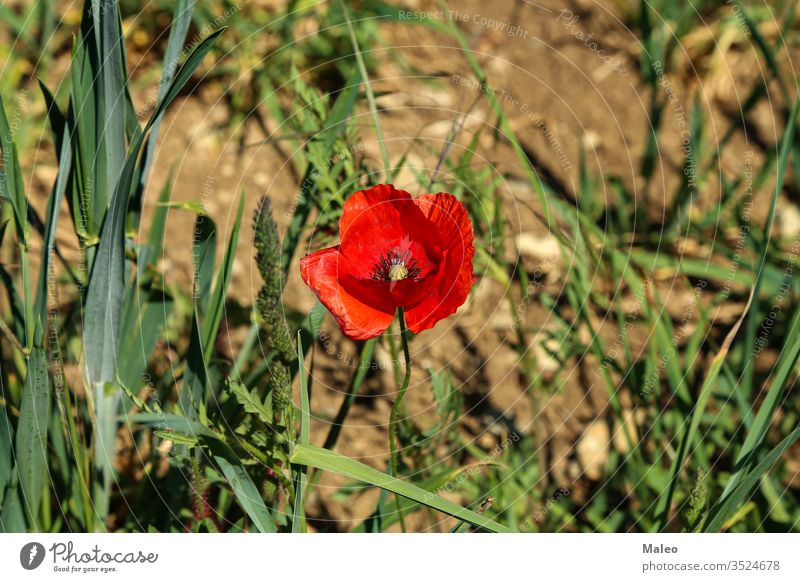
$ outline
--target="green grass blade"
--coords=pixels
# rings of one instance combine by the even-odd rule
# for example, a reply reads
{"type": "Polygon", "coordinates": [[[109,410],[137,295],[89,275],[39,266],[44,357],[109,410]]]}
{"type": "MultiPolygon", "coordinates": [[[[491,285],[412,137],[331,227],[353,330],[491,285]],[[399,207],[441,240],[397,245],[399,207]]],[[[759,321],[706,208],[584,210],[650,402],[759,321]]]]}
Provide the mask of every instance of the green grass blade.
{"type": "Polygon", "coordinates": [[[17,226],[18,235],[21,243],[26,244],[26,230],[27,203],[23,192],[20,188],[21,173],[17,151],[10,125],[6,114],[4,100],[0,95],[0,150],[3,156],[3,167],[0,176],[0,194],[9,201],[12,207],[14,219],[17,226]]]}
{"type": "Polygon", "coordinates": [[[98,63],[97,75],[94,81],[100,84],[100,109],[101,115],[100,148],[97,159],[98,171],[105,171],[104,192],[102,186],[98,191],[106,202],[110,199],[109,193],[113,191],[120,177],[125,159],[126,145],[125,120],[125,89],[127,82],[127,72],[123,67],[124,42],[122,37],[120,17],[116,0],[92,0],[92,12],[97,47],[98,63]]]}
{"type": "Polygon", "coordinates": [[[186,358],[187,365],[183,380],[183,386],[178,401],[178,405],[183,414],[188,418],[194,420],[204,415],[205,395],[207,390],[208,378],[206,363],[206,357],[203,346],[197,309],[194,308],[190,339],[186,358]]]}
{"type": "Polygon", "coordinates": [[[512,530],[484,516],[451,502],[411,484],[371,468],[351,458],[311,445],[297,444],[290,457],[291,463],[302,464],[322,470],[333,472],[380,488],[410,499],[481,528],[498,533],[510,533],[512,530]]]}
{"type": "MultiPolygon", "coordinates": [[[[298,332],[297,340],[298,362],[298,372],[300,384],[300,423],[299,444],[304,445],[310,445],[310,403],[307,378],[301,332],[298,332]]],[[[301,466],[296,469],[295,486],[295,495],[292,519],[292,533],[306,533],[306,522],[304,510],[304,501],[307,477],[307,469],[301,466]]]]}
{"type": "MultiPolygon", "coordinates": [[[[25,308],[12,276],[0,263],[0,280],[6,288],[7,298],[13,329],[9,329],[9,337],[15,339],[15,344],[22,352],[26,348],[22,345],[25,341],[25,308]]],[[[9,327],[6,323],[4,319],[0,319],[0,324],[4,330],[9,327]]]]}
{"type": "Polygon", "coordinates": [[[242,218],[244,203],[244,193],[240,201],[235,221],[226,250],[209,304],[206,311],[202,327],[202,335],[204,343],[204,353],[211,354],[220,326],[225,307],[225,300],[232,270],[242,218]]]}
{"type": "MultiPolygon", "coordinates": [[[[62,128],[61,135],[58,174],[47,204],[45,219],[45,228],[42,252],[42,258],[37,287],[36,302],[34,308],[34,312],[43,325],[47,318],[47,298],[48,286],[47,277],[52,275],[51,270],[55,245],[56,228],[60,214],[63,200],[69,180],[72,157],[68,134],[62,128]]],[[[56,127],[53,133],[57,135],[56,127]]]]}
{"type": "Polygon", "coordinates": [[[243,465],[239,463],[233,464],[221,456],[216,456],[215,460],[219,465],[225,477],[235,493],[237,499],[258,530],[263,533],[275,533],[277,528],[253,481],[243,465]]]}
{"type": "Polygon", "coordinates": [[[165,227],[169,208],[168,204],[171,193],[173,174],[171,171],[163,188],[151,219],[147,242],[138,247],[137,267],[138,293],[129,292],[126,297],[125,312],[122,319],[121,344],[122,353],[129,354],[119,364],[118,374],[124,385],[135,385],[144,372],[155,345],[165,325],[174,303],[172,296],[165,290],[158,276],[154,274],[155,265],[162,253],[165,227]]]}
{"type": "Polygon", "coordinates": [[[198,309],[201,313],[205,313],[210,301],[211,290],[214,274],[217,243],[216,226],[212,218],[202,212],[196,218],[193,234],[192,261],[195,266],[193,296],[198,309]]]}
{"type": "MultiPolygon", "coordinates": [[[[749,9],[744,6],[739,0],[733,0],[732,4],[736,7],[738,13],[743,20],[754,42],[766,60],[769,70],[778,84],[785,99],[788,95],[781,73],[778,63],[775,57],[775,53],[761,33],[757,24],[749,15],[749,9]]],[[[778,43],[782,42],[780,35],[778,43]]]]}
{"type": "MultiPolygon", "coordinates": [[[[466,35],[461,31],[453,17],[446,20],[447,31],[458,43],[463,51],[463,55],[482,87],[489,88],[484,92],[494,114],[497,118],[499,128],[512,147],[530,184],[534,189],[544,215],[543,222],[548,228],[552,228],[552,222],[551,207],[543,185],[529,157],[511,126],[496,92],[492,90],[485,73],[478,59],[470,48],[466,35]]],[[[451,13],[445,0],[438,0],[437,4],[446,15],[451,13]]]]}
{"type": "Polygon", "coordinates": [[[720,500],[711,510],[706,524],[703,529],[707,532],[718,532],[728,520],[748,499],[756,485],[769,471],[783,453],[800,438],[800,427],[797,427],[776,446],[771,450],[753,467],[728,496],[720,500]]]}
{"type": "MultiPolygon", "coordinates": [[[[400,513],[407,516],[422,508],[420,504],[412,500],[400,497],[400,512],[394,511],[382,515],[382,507],[389,505],[385,499],[379,501],[371,516],[352,529],[350,533],[370,533],[369,528],[379,519],[384,530],[398,521],[400,513]]],[[[435,492],[447,486],[448,483],[454,483],[461,479],[464,474],[469,475],[477,471],[477,467],[499,464],[489,460],[445,470],[416,483],[416,486],[429,492],[435,492]]],[[[464,524],[460,522],[456,527],[460,527],[464,524]]]]}
{"type": "Polygon", "coordinates": [[[94,75],[91,68],[91,57],[88,52],[93,42],[93,34],[90,30],[82,33],[73,43],[72,58],[70,70],[71,84],[71,95],[67,116],[69,133],[72,137],[73,147],[73,185],[70,201],[74,227],[78,235],[86,238],[92,243],[99,234],[100,221],[96,220],[95,215],[103,216],[105,208],[95,211],[96,201],[94,167],[94,157],[97,150],[95,120],[96,114],[95,110],[96,102],[94,92],[96,88],[92,82],[94,75]]]}
{"type": "Polygon", "coordinates": [[[363,81],[376,136],[379,146],[384,167],[384,172],[385,180],[388,181],[392,175],[391,163],[385,142],[379,118],[374,94],[363,57],[349,14],[345,0],[338,0],[344,15],[356,61],[363,81]]]}
{"type": "Polygon", "coordinates": [[[795,340],[790,349],[782,351],[778,364],[769,389],[748,432],[742,447],[735,458],[734,470],[721,498],[725,498],[742,479],[744,475],[745,465],[753,454],[764,442],[783,394],[790,387],[789,379],[800,358],[800,336],[797,332],[797,326],[799,322],[795,319],[793,328],[795,340]]]}
{"type": "MultiPolygon", "coordinates": [[[[174,12],[164,59],[163,69],[156,98],[163,98],[174,76],[187,34],[194,10],[195,0],[178,0],[174,12]]],[[[138,229],[140,218],[141,202],[153,163],[158,135],[163,116],[163,111],[154,121],[149,135],[144,143],[139,172],[131,206],[133,211],[136,215],[132,220],[134,229],[138,229]]]]}
{"type": "Polygon", "coordinates": [[[125,253],[124,206],[118,200],[112,207],[112,215],[108,217],[103,227],[101,241],[90,276],[84,312],[84,345],[85,357],[91,383],[103,383],[110,381],[114,378],[116,367],[120,318],[127,287],[125,273],[125,253]]]}
{"type": "Polygon", "coordinates": [[[18,155],[13,133],[7,118],[2,98],[0,98],[0,148],[2,152],[3,166],[0,176],[0,195],[10,201],[19,243],[19,257],[24,317],[24,341],[22,342],[27,350],[32,349],[36,325],[34,319],[34,302],[30,282],[31,278],[28,251],[28,203],[25,195],[18,155]]]}
{"type": "Polygon", "coordinates": [[[202,59],[207,54],[222,31],[220,30],[206,38],[192,53],[179,71],[138,140],[131,146],[112,200],[112,204],[101,231],[101,240],[91,272],[85,307],[84,343],[89,377],[93,383],[112,381],[115,375],[117,352],[119,345],[120,319],[127,286],[125,267],[125,219],[132,179],[143,138],[152,124],[178,94],[202,59]]]}
{"type": "Polygon", "coordinates": [[[158,428],[164,430],[174,431],[178,433],[194,437],[205,437],[213,439],[219,439],[218,435],[202,424],[200,423],[179,415],[166,413],[138,413],[127,417],[130,422],[158,428]]]}
{"type": "MultiPolygon", "coordinates": [[[[732,344],[747,314],[752,302],[753,293],[744,311],[727,335],[720,349],[712,361],[691,414],[689,424],[681,439],[677,454],[674,458],[669,483],[665,492],[659,499],[656,509],[656,517],[659,521],[659,529],[663,530],[668,526],[672,499],[690,449],[696,437],[701,420],[712,392],[716,385],[717,378],[722,369],[732,344]]],[[[701,445],[697,445],[694,450],[698,450],[701,445]]]]}
{"type": "Polygon", "coordinates": [[[46,481],[47,461],[47,436],[50,411],[50,391],[45,350],[37,345],[33,349],[30,355],[20,409],[20,417],[16,435],[15,449],[19,479],[20,489],[31,529],[39,529],[39,515],[44,487],[50,487],[46,481]]]}
{"type": "Polygon", "coordinates": [[[27,531],[23,504],[16,484],[13,481],[6,494],[0,517],[0,532],[5,533],[23,533],[27,531]]]}
{"type": "MultiPolygon", "coordinates": [[[[66,128],[66,119],[56,103],[55,99],[50,91],[43,82],[39,79],[39,86],[45,102],[50,127],[53,138],[53,142],[57,149],[62,140],[62,137],[66,128]]],[[[58,151],[55,154],[60,155],[58,151]]]]}
{"type": "Polygon", "coordinates": [[[95,382],[90,392],[94,401],[91,409],[94,413],[92,417],[94,445],[94,460],[95,476],[92,501],[95,521],[95,528],[99,531],[106,531],[108,513],[110,508],[112,484],[115,480],[114,458],[116,450],[117,424],[117,414],[121,401],[122,393],[116,389],[115,383],[109,382],[95,382]]]}
{"type": "Polygon", "coordinates": [[[14,434],[14,430],[8,418],[5,407],[0,408],[0,507],[2,507],[7,485],[11,482],[13,465],[12,463],[14,434]]]}
{"type": "Polygon", "coordinates": [[[162,289],[152,287],[141,291],[139,295],[129,294],[134,300],[129,301],[126,306],[127,313],[123,319],[123,325],[120,342],[122,352],[127,356],[119,360],[118,374],[124,385],[133,386],[140,382],[148,362],[162,331],[165,327],[174,303],[172,296],[162,289]]]}
{"type": "Polygon", "coordinates": [[[744,347],[744,368],[741,388],[747,398],[752,392],[752,385],[754,372],[753,351],[757,321],[757,316],[760,312],[760,289],[770,243],[771,234],[776,212],[778,198],[780,197],[787,172],[788,162],[792,147],[795,124],[800,106],[800,98],[796,98],[787,122],[786,129],[782,139],[778,161],[778,166],[775,186],[771,200],[768,214],[763,233],[763,239],[759,259],[755,271],[755,276],[753,304],[747,323],[744,347]]]}
{"type": "Polygon", "coordinates": [[[299,443],[305,445],[310,444],[310,402],[308,386],[308,378],[307,371],[305,367],[304,351],[302,347],[302,341],[301,332],[298,332],[297,342],[298,356],[298,372],[300,384],[300,388],[301,406],[300,405],[301,417],[299,439],[299,443]]]}
{"type": "Polygon", "coordinates": [[[142,263],[140,270],[140,276],[142,276],[142,270],[150,263],[156,264],[162,254],[167,218],[169,211],[169,204],[174,181],[174,168],[172,168],[163,187],[151,220],[147,241],[147,251],[144,253],[140,253],[140,259],[142,263]]]}
{"type": "Polygon", "coordinates": [[[177,96],[189,80],[196,69],[204,58],[213,47],[219,36],[225,31],[225,27],[220,29],[211,34],[197,46],[179,69],[162,98],[160,99],[144,133],[146,133],[169,105],[177,96]]]}

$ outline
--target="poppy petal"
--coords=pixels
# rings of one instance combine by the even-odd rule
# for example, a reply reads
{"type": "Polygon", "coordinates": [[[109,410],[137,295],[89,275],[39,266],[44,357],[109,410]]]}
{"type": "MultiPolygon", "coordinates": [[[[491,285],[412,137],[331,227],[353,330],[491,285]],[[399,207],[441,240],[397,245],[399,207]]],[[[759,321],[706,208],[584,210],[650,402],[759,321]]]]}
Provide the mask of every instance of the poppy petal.
{"type": "Polygon", "coordinates": [[[444,247],[444,251],[437,275],[436,288],[424,299],[406,311],[405,316],[409,329],[415,333],[431,328],[440,320],[451,315],[465,302],[474,280],[473,272],[474,240],[473,227],[465,208],[454,196],[446,193],[422,195],[414,200],[429,221],[437,227],[444,247]]]}
{"type": "Polygon", "coordinates": [[[345,203],[340,221],[341,252],[353,262],[352,275],[360,279],[371,279],[376,264],[390,251],[400,250],[414,257],[423,275],[435,267],[441,252],[435,232],[431,232],[430,224],[408,192],[396,189],[393,185],[382,184],[372,188],[354,193],[345,203]]]}
{"type": "Polygon", "coordinates": [[[464,241],[465,247],[474,245],[473,227],[466,210],[462,203],[452,194],[441,192],[437,194],[424,194],[414,199],[414,203],[418,206],[425,216],[439,228],[440,236],[445,245],[455,242],[464,241]]]}
{"type": "Polygon", "coordinates": [[[334,317],[345,335],[353,340],[366,340],[382,334],[389,327],[395,313],[387,313],[361,302],[341,287],[338,280],[340,252],[338,247],[329,247],[304,256],[300,263],[302,279],[312,290],[334,317]]]}

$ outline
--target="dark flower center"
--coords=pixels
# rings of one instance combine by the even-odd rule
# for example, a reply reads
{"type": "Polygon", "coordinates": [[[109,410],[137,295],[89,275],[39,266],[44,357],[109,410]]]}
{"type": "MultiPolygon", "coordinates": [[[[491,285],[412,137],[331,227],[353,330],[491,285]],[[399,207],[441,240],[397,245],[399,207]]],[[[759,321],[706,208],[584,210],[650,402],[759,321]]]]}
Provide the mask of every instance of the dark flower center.
{"type": "Polygon", "coordinates": [[[417,261],[408,250],[392,249],[382,256],[378,262],[374,265],[371,279],[380,281],[395,282],[406,279],[418,280],[421,274],[421,270],[418,265],[417,261]]]}

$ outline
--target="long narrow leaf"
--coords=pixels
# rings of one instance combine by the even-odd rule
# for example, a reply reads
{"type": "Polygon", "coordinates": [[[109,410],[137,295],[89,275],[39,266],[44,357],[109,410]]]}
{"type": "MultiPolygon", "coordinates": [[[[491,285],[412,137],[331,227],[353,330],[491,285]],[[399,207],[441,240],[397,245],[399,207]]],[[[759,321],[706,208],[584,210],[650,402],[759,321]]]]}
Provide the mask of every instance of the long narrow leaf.
{"type": "Polygon", "coordinates": [[[100,96],[101,128],[100,139],[101,147],[97,161],[100,170],[104,170],[105,174],[101,187],[104,200],[110,200],[108,193],[114,190],[121,173],[125,158],[126,145],[125,132],[125,88],[127,80],[127,71],[123,70],[123,58],[124,44],[122,39],[119,13],[116,0],[92,0],[92,10],[98,59],[98,67],[96,80],[101,86],[100,96]]]}
{"type": "Polygon", "coordinates": [[[795,101],[788,119],[785,132],[781,142],[775,187],[771,199],[767,218],[764,229],[763,239],[758,262],[755,271],[756,278],[754,285],[755,291],[752,310],[747,322],[744,351],[746,355],[742,377],[742,389],[746,397],[750,397],[754,372],[753,349],[757,320],[756,315],[760,313],[759,305],[760,299],[759,293],[761,285],[772,233],[772,228],[776,213],[778,199],[781,194],[787,171],[789,158],[793,141],[795,124],[800,106],[800,96],[795,101]]]}
{"type": "MultiPolygon", "coordinates": [[[[45,228],[42,252],[42,258],[37,287],[36,302],[34,308],[34,312],[43,325],[47,318],[47,307],[48,277],[52,275],[51,271],[55,246],[56,229],[61,210],[63,200],[69,180],[70,169],[72,162],[72,154],[67,132],[62,127],[58,172],[56,180],[49,198],[45,216],[45,228]]],[[[57,133],[55,127],[53,133],[57,133]]]]}
{"type": "Polygon", "coordinates": [[[242,464],[232,464],[223,457],[217,456],[215,459],[232,488],[240,504],[261,533],[275,533],[277,529],[252,479],[242,464]]]}
{"type": "Polygon", "coordinates": [[[244,204],[244,195],[241,196],[235,221],[215,285],[202,327],[205,354],[211,354],[220,326],[225,306],[224,305],[233,265],[241,223],[244,204]]]}
{"type": "MultiPolygon", "coordinates": [[[[310,405],[307,381],[307,373],[305,368],[304,353],[302,346],[302,337],[299,331],[297,338],[298,360],[298,372],[300,383],[300,414],[301,412],[299,443],[303,445],[310,445],[310,405]]],[[[292,533],[306,533],[306,523],[304,509],[304,501],[307,476],[307,470],[301,467],[297,471],[292,521],[292,533]]]]}
{"type": "Polygon", "coordinates": [[[30,355],[20,410],[20,418],[17,430],[15,447],[20,487],[26,512],[30,519],[29,527],[34,528],[38,527],[38,519],[42,498],[43,487],[49,486],[45,480],[47,468],[47,436],[50,411],[50,394],[45,351],[41,346],[35,346],[30,355]]]}
{"type": "Polygon", "coordinates": [[[741,506],[751,494],[753,489],[760,480],[771,468],[785,451],[800,438],[800,427],[797,427],[775,447],[771,450],[752,468],[731,493],[712,508],[707,522],[703,529],[708,532],[718,532],[728,520],[741,506]]]}
{"type": "Polygon", "coordinates": [[[512,530],[482,515],[451,502],[411,484],[371,468],[351,458],[311,445],[296,444],[290,458],[291,462],[335,473],[370,484],[410,499],[481,528],[498,533],[510,533],[512,530]]]}
{"type": "Polygon", "coordinates": [[[723,493],[723,499],[740,482],[743,477],[744,466],[749,457],[763,444],[780,401],[780,397],[789,385],[788,381],[800,357],[800,334],[796,333],[797,337],[790,348],[782,352],[777,369],[772,379],[770,387],[747,434],[744,442],[735,459],[734,471],[723,493]]]}
{"type": "Polygon", "coordinates": [[[26,225],[27,206],[24,194],[20,188],[21,181],[19,161],[16,146],[14,142],[12,131],[6,114],[4,101],[0,95],[0,148],[3,158],[3,167],[0,176],[0,194],[8,200],[12,207],[14,217],[17,227],[18,235],[22,243],[26,242],[26,225]]]}
{"type": "Polygon", "coordinates": [[[112,202],[111,207],[102,228],[100,243],[91,273],[85,308],[86,317],[84,329],[86,358],[90,378],[93,383],[112,381],[115,375],[121,312],[126,289],[125,250],[125,218],[134,170],[144,136],[152,124],[178,94],[202,59],[212,47],[222,30],[207,37],[192,53],[179,71],[138,140],[130,147],[112,202]]]}
{"type": "MultiPolygon", "coordinates": [[[[157,98],[163,98],[173,78],[194,11],[195,0],[178,0],[176,4],[164,58],[163,68],[158,90],[157,98]]],[[[154,121],[150,132],[144,144],[139,173],[131,205],[132,225],[133,230],[138,230],[141,211],[141,202],[153,162],[158,134],[163,116],[163,111],[154,121]]]]}
{"type": "Polygon", "coordinates": [[[0,507],[2,507],[7,485],[11,482],[13,465],[12,463],[13,451],[13,437],[14,435],[13,428],[7,416],[5,407],[0,410],[0,507]]]}
{"type": "Polygon", "coordinates": [[[745,309],[727,335],[720,349],[713,359],[692,412],[689,424],[684,433],[678,448],[678,452],[673,462],[669,484],[663,495],[659,498],[659,502],[656,509],[656,515],[660,522],[660,529],[665,529],[669,522],[669,517],[672,499],[686,459],[697,433],[700,423],[718,376],[728,355],[731,346],[751,306],[755,292],[754,288],[745,309]]]}

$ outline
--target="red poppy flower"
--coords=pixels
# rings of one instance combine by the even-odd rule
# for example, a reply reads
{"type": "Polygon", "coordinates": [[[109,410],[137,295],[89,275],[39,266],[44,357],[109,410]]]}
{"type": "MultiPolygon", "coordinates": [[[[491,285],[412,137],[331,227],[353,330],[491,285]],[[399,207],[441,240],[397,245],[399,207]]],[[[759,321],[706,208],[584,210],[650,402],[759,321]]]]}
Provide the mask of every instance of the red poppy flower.
{"type": "Polygon", "coordinates": [[[413,199],[410,194],[389,184],[382,184],[353,194],[345,203],[340,221],[340,245],[309,254],[301,260],[301,276],[336,319],[345,335],[352,339],[364,340],[378,336],[387,329],[399,307],[403,307],[408,328],[415,333],[431,328],[440,320],[454,313],[465,301],[473,282],[474,237],[472,224],[464,207],[453,195],[445,193],[426,194],[413,199]]]}

